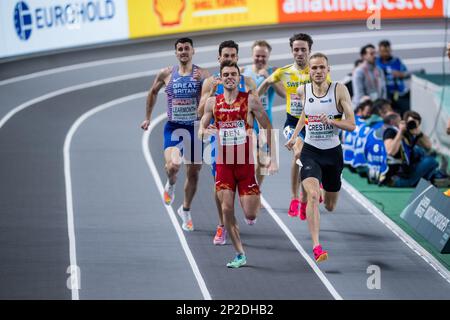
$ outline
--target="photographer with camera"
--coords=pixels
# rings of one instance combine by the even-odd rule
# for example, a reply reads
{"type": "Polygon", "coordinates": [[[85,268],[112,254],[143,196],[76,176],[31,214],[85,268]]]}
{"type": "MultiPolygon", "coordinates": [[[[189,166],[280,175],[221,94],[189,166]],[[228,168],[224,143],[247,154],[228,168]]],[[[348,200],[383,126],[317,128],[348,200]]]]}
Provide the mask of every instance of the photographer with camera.
{"type": "Polygon", "coordinates": [[[388,178],[386,182],[389,186],[398,187],[415,187],[421,178],[423,178],[435,184],[439,180],[448,180],[447,176],[438,170],[439,165],[436,159],[432,156],[428,154],[432,148],[432,144],[429,138],[420,129],[421,117],[417,112],[411,111],[406,111],[401,121],[399,117],[393,119],[389,126],[384,130],[383,138],[387,153],[390,158],[394,160],[389,165],[389,169],[388,178]]]}

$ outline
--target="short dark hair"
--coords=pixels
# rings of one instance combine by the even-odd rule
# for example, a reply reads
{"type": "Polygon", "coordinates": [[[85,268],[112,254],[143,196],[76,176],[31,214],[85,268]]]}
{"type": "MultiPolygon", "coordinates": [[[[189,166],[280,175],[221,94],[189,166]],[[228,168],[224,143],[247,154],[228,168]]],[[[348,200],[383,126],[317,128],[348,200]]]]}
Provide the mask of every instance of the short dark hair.
{"type": "Polygon", "coordinates": [[[392,108],[390,100],[380,98],[376,100],[373,103],[371,111],[371,114],[375,114],[380,115],[384,112],[383,111],[385,105],[389,105],[392,108]]]}
{"type": "Polygon", "coordinates": [[[370,44],[366,44],[368,45],[363,46],[360,51],[360,55],[361,57],[366,54],[368,48],[370,48],[375,49],[374,45],[370,44]]]}
{"type": "Polygon", "coordinates": [[[408,118],[411,117],[419,122],[420,125],[421,123],[421,118],[420,114],[414,111],[408,110],[410,111],[406,111],[403,115],[403,120],[406,121],[407,121],[408,118]]]}
{"type": "Polygon", "coordinates": [[[390,114],[386,116],[385,116],[383,120],[385,124],[390,125],[392,125],[395,120],[401,117],[400,116],[398,113],[392,113],[390,114]]]}
{"type": "Polygon", "coordinates": [[[390,42],[387,40],[383,40],[379,42],[378,46],[381,47],[389,47],[390,49],[391,45],[390,42]]]}
{"type": "Polygon", "coordinates": [[[309,61],[310,60],[317,58],[324,58],[326,61],[328,65],[328,58],[325,54],[318,52],[316,53],[315,53],[309,57],[309,61]]]}
{"type": "Polygon", "coordinates": [[[358,104],[355,110],[355,112],[358,112],[358,110],[362,110],[366,107],[369,106],[371,109],[373,104],[372,100],[368,99],[358,104]]]}
{"type": "Polygon", "coordinates": [[[354,67],[356,67],[360,64],[364,62],[363,59],[356,59],[354,62],[354,67]]]}
{"type": "Polygon", "coordinates": [[[192,39],[185,37],[183,38],[181,38],[177,39],[174,45],[175,49],[177,48],[177,44],[182,43],[190,43],[190,44],[193,48],[193,43],[192,39]]]}
{"type": "Polygon", "coordinates": [[[240,74],[240,69],[237,64],[238,63],[236,63],[232,61],[226,60],[227,61],[222,62],[220,66],[220,75],[222,75],[222,72],[223,68],[228,67],[235,67],[238,71],[239,76],[240,74]]]}
{"type": "Polygon", "coordinates": [[[311,51],[312,45],[313,45],[313,41],[310,35],[302,33],[297,33],[299,34],[295,34],[289,39],[291,50],[293,47],[293,42],[299,40],[304,41],[308,43],[309,50],[311,51]]]}
{"type": "Polygon", "coordinates": [[[219,56],[221,56],[222,50],[224,48],[234,48],[236,49],[236,53],[238,53],[239,49],[239,45],[234,41],[232,40],[227,40],[220,43],[219,48],[219,56]]]}

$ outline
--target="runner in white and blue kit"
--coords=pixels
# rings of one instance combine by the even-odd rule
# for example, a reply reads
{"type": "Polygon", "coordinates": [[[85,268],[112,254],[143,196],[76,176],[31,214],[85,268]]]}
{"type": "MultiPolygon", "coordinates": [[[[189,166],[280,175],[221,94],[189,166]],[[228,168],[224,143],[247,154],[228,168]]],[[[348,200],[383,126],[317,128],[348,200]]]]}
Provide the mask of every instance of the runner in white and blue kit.
{"type": "Polygon", "coordinates": [[[190,210],[190,206],[196,191],[199,173],[202,161],[202,143],[197,137],[199,115],[198,110],[201,94],[203,80],[209,77],[209,71],[192,64],[192,58],[194,54],[193,41],[188,38],[180,38],[175,43],[175,54],[178,61],[178,66],[164,68],[158,73],[148,95],[146,107],[146,118],[141,125],[142,129],[147,130],[150,124],[151,115],[156,102],[158,93],[162,87],[166,85],[167,103],[167,114],[168,120],[164,128],[164,147],[165,167],[168,179],[165,186],[163,195],[166,205],[171,205],[174,200],[177,175],[184,157],[184,161],[186,165],[186,179],[184,189],[184,200],[177,212],[182,219],[182,228],[186,231],[194,231],[190,210]]]}

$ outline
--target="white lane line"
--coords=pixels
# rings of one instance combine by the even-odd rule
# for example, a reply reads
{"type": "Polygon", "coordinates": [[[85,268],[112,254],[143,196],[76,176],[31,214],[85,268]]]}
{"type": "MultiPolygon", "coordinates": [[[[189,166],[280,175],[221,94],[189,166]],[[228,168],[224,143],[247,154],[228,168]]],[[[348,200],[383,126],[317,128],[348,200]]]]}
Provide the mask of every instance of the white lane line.
{"type": "MultiPolygon", "coordinates": [[[[343,300],[343,298],[337,291],[328,279],[313,260],[312,260],[308,254],[304,249],[290,230],[279,217],[277,213],[273,209],[265,198],[261,195],[261,201],[263,205],[267,210],[271,216],[278,225],[283,231],[294,246],[310,266],[334,298],[336,300],[343,300]]],[[[273,106],[272,111],[273,113],[278,112],[285,111],[285,105],[273,106]]]]}
{"type": "MultiPolygon", "coordinates": [[[[149,77],[157,74],[161,69],[154,69],[152,70],[128,74],[112,77],[102,79],[71,86],[56,90],[27,101],[23,103],[9,111],[6,115],[1,118],[0,123],[0,130],[6,122],[16,114],[21,111],[27,108],[36,104],[55,97],[61,95],[71,92],[85,89],[106,84],[139,78],[144,77],[149,77]]],[[[205,68],[217,66],[217,61],[213,62],[209,62],[204,64],[205,68]]]]}
{"type": "MultiPolygon", "coordinates": [[[[430,253],[418,243],[394,222],[373,204],[363,195],[344,179],[342,179],[342,186],[344,190],[373,215],[384,225],[390,230],[414,252],[420,256],[423,260],[448,282],[450,283],[450,271],[445,267],[430,253]]],[[[272,112],[279,112],[285,110],[284,106],[278,106],[273,108],[272,112]]]]}
{"type": "Polygon", "coordinates": [[[359,203],[365,208],[393,233],[414,252],[420,257],[450,284],[450,271],[445,267],[430,253],[419,244],[398,225],[388,217],[363,195],[345,180],[343,178],[342,185],[344,190],[359,203]]]}
{"type": "MultiPolygon", "coordinates": [[[[147,91],[138,93],[113,100],[92,109],[85,113],[77,119],[71,127],[65,139],[64,146],[64,168],[66,187],[66,197],[69,232],[70,252],[70,259],[71,265],[76,266],[79,271],[76,259],[76,240],[75,236],[72,187],[70,156],[70,149],[72,140],[74,135],[80,126],[89,118],[97,113],[114,106],[134,100],[143,98],[147,96],[147,91]]],[[[171,211],[169,214],[176,230],[184,251],[190,263],[203,295],[206,300],[211,300],[211,297],[207,289],[204,281],[195,262],[195,261],[177,221],[174,212],[170,206],[171,211]]],[[[152,124],[147,132],[143,135],[142,144],[143,151],[149,167],[153,166],[156,171],[148,146],[148,136],[156,125],[165,118],[166,114],[161,114],[153,120],[152,124]],[[147,143],[147,147],[143,144],[147,143]]],[[[158,176],[152,172],[153,177],[162,194],[162,183],[158,176]]],[[[79,300],[78,289],[72,289],[72,300],[79,300]]],[[[80,277],[76,273],[77,280],[80,281],[80,277]]]]}
{"type": "Polygon", "coordinates": [[[146,96],[146,93],[139,93],[114,100],[94,108],[85,113],[75,121],[69,130],[64,142],[63,155],[64,153],[64,170],[66,193],[66,203],[68,222],[68,230],[70,254],[70,262],[72,271],[71,278],[72,288],[71,286],[72,294],[72,300],[79,300],[79,286],[74,284],[81,284],[81,279],[80,270],[77,264],[76,245],[76,241],[74,221],[73,199],[72,186],[70,153],[72,139],[74,135],[83,122],[93,115],[101,111],[116,105],[119,104],[146,96]]]}
{"type": "Polygon", "coordinates": [[[342,296],[340,295],[331,283],[317,265],[310,257],[300,244],[287,226],[283,222],[265,199],[265,198],[261,196],[261,201],[263,205],[269,213],[274,220],[283,231],[294,246],[310,266],[327,289],[334,298],[336,300],[343,300],[342,296]]]}
{"type": "MultiPolygon", "coordinates": [[[[299,243],[286,225],[281,220],[266,200],[261,196],[262,203],[266,208],[272,217],[293,244],[298,251],[307,262],[331,294],[336,300],[343,300],[343,299],[323,273],[313,261],[299,243]]],[[[148,139],[151,132],[158,124],[166,118],[166,114],[162,114],[152,121],[148,132],[144,133],[142,143],[146,159],[159,190],[162,201],[164,201],[163,196],[164,188],[160,177],[150,153],[148,139]]],[[[180,227],[174,212],[171,206],[165,206],[169,214],[176,229],[183,246],[186,245],[187,249],[190,250],[184,237],[184,234],[180,227]]],[[[285,110],[285,105],[280,105],[273,107],[272,111],[275,112],[285,110]]],[[[192,255],[189,250],[190,255],[188,257],[195,264],[195,268],[191,265],[194,270],[198,269],[195,263],[194,257],[192,255]]],[[[202,276],[198,270],[199,277],[202,276]]],[[[203,281],[202,277],[200,281],[203,281]]],[[[205,285],[205,290],[207,290],[205,285]]]]}
{"type": "Polygon", "coordinates": [[[61,95],[71,92],[105,84],[137,78],[150,76],[157,73],[159,70],[151,70],[151,71],[135,73],[131,74],[97,80],[91,82],[83,83],[76,85],[67,87],[54,91],[48,93],[27,101],[14,108],[7,113],[0,121],[0,128],[2,128],[7,121],[16,114],[21,111],[27,108],[36,104],[55,97],[61,95]]]}
{"type": "MultiPolygon", "coordinates": [[[[33,105],[63,94],[92,87],[101,85],[144,77],[149,77],[157,74],[160,69],[154,69],[152,70],[128,74],[112,77],[102,79],[67,87],[54,91],[48,93],[27,101],[12,109],[4,116],[0,120],[0,130],[7,121],[17,113],[33,105]]],[[[420,65],[426,63],[430,64],[433,63],[442,63],[442,57],[428,57],[430,58],[404,59],[405,65],[420,65]]],[[[338,64],[336,65],[331,65],[332,70],[346,70],[350,71],[353,67],[353,64],[338,64]]],[[[290,54],[284,54],[282,55],[276,55],[270,60],[274,61],[292,58],[290,54]]],[[[217,66],[217,61],[209,62],[202,64],[203,67],[208,68],[217,66]]],[[[247,64],[252,62],[252,58],[245,58],[240,60],[241,64],[247,64]]]]}
{"type": "MultiPolygon", "coordinates": [[[[180,226],[173,209],[171,206],[167,206],[163,204],[167,211],[178,236],[180,242],[192,269],[205,300],[210,300],[212,299],[205,282],[201,274],[197,264],[187,242],[184,234],[180,226]]],[[[163,195],[164,187],[152,157],[149,147],[149,137],[155,127],[166,118],[166,114],[164,113],[153,119],[149,127],[148,131],[145,131],[142,137],[142,148],[145,158],[155,182],[163,203],[164,203],[163,195]]]]}
{"type": "MultiPolygon", "coordinates": [[[[112,64],[116,64],[165,57],[173,55],[173,51],[168,50],[166,51],[159,51],[154,53],[125,56],[82,63],[40,71],[11,78],[0,81],[0,86],[28,80],[49,75],[82,69],[112,64]]],[[[410,36],[410,34],[431,36],[436,35],[445,35],[444,30],[422,30],[412,29],[414,30],[390,31],[379,31],[375,32],[371,31],[364,32],[344,33],[335,34],[315,35],[313,37],[315,41],[331,40],[352,38],[368,38],[369,36],[384,37],[410,36]]],[[[217,50],[217,45],[196,47],[196,52],[212,52],[217,50]]],[[[272,38],[266,40],[273,45],[288,43],[288,38],[272,38]]],[[[403,50],[410,49],[409,44],[399,44],[393,46],[393,50],[403,50]]],[[[239,43],[240,48],[252,47],[253,41],[244,41],[239,43]]],[[[417,43],[415,48],[422,48],[426,45],[417,43]]],[[[359,52],[359,48],[354,52],[359,52]]],[[[444,48],[443,43],[440,47],[444,48]]]]}
{"type": "MultiPolygon", "coordinates": [[[[12,117],[17,113],[33,105],[51,98],[70,92],[84,89],[104,84],[127,80],[142,77],[155,75],[160,69],[136,73],[103,79],[68,87],[51,92],[31,100],[29,100],[8,112],[0,121],[0,129],[12,117]]],[[[71,265],[76,266],[76,249],[75,244],[74,231],[70,229],[70,224],[73,224],[73,205],[71,197],[72,195],[71,185],[67,186],[68,181],[66,179],[66,201],[68,201],[68,214],[69,234],[70,246],[71,253],[70,255],[71,265]]],[[[78,299],[78,289],[72,288],[72,299],[78,299]]],[[[217,65],[217,62],[213,62],[204,64],[205,67],[211,66],[212,67],[217,65]]],[[[442,58],[423,58],[427,60],[434,59],[436,62],[440,62],[442,58]]],[[[250,58],[241,60],[244,62],[251,62],[250,58]]],[[[416,63],[420,63],[420,59],[414,59],[416,63]]],[[[338,68],[343,65],[335,65],[334,69],[338,68]]],[[[72,280],[76,280],[77,276],[75,272],[75,277],[72,277],[72,280]]],[[[65,174],[67,173],[66,169],[66,160],[65,163],[65,174]]],[[[67,165],[70,170],[70,162],[67,165]]],[[[69,182],[71,182],[71,178],[69,176],[69,182]]],[[[206,300],[208,296],[204,294],[206,300]]],[[[349,65],[350,69],[353,65],[349,65]]]]}

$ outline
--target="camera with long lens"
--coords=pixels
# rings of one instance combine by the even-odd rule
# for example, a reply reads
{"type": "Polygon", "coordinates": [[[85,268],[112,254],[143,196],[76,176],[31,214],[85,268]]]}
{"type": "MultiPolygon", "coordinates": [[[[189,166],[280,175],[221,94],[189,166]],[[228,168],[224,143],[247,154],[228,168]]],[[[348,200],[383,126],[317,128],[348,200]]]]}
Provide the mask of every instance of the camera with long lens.
{"type": "Polygon", "coordinates": [[[406,126],[408,131],[410,131],[416,129],[418,127],[416,121],[412,120],[411,120],[407,122],[406,126]]]}

